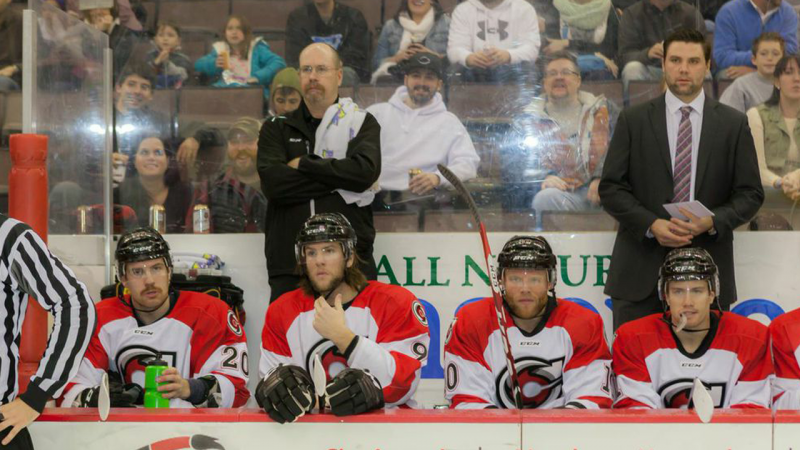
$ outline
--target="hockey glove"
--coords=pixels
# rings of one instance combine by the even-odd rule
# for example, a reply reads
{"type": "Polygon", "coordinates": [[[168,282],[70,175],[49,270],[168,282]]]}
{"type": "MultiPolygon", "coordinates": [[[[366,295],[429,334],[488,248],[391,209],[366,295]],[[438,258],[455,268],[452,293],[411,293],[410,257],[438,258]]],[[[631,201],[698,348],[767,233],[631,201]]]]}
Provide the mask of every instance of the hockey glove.
{"type": "MultiPolygon", "coordinates": [[[[111,407],[133,407],[143,404],[143,400],[144,392],[141,386],[134,383],[126,384],[122,384],[121,380],[110,372],[109,387],[109,395],[111,407]]],[[[87,388],[80,393],[73,404],[73,406],[80,407],[98,407],[98,403],[100,387],[96,386],[97,387],[87,388]]]]}
{"type": "Polygon", "coordinates": [[[305,370],[299,367],[290,365],[281,365],[276,368],[259,383],[256,389],[256,399],[258,403],[273,420],[280,423],[293,422],[297,419],[313,409],[314,405],[313,384],[310,376],[305,370]]]}
{"type": "Polygon", "coordinates": [[[346,416],[363,413],[384,407],[385,403],[382,389],[379,382],[368,372],[358,369],[349,368],[340,372],[327,385],[326,390],[332,412],[337,416],[346,416]]]}

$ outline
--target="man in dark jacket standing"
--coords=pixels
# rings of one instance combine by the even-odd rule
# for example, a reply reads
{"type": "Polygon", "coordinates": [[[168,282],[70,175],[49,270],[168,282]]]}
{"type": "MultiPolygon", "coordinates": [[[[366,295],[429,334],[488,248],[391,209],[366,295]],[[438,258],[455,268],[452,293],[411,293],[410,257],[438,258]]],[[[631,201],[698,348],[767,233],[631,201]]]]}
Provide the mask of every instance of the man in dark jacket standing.
{"type": "Polygon", "coordinates": [[[360,79],[368,82],[371,71],[369,65],[370,35],[367,23],[361,11],[355,8],[341,4],[333,0],[313,0],[291,12],[287,22],[286,57],[288,66],[297,68],[300,52],[307,46],[313,43],[327,43],[339,53],[344,66],[343,86],[352,86],[360,79]]]}
{"type": "Polygon", "coordinates": [[[370,205],[374,197],[381,168],[380,126],[373,116],[361,110],[347,98],[339,99],[338,90],[343,78],[342,62],[335,50],[327,44],[315,43],[305,48],[299,55],[299,69],[303,100],[300,107],[289,115],[270,118],[261,128],[258,145],[258,169],[264,193],[268,200],[266,227],[266,259],[272,300],[289,291],[296,289],[299,277],[296,273],[294,241],[305,220],[317,213],[340,212],[349,220],[357,233],[356,252],[361,261],[360,268],[368,279],[376,279],[377,272],[372,254],[375,232],[370,205]]]}

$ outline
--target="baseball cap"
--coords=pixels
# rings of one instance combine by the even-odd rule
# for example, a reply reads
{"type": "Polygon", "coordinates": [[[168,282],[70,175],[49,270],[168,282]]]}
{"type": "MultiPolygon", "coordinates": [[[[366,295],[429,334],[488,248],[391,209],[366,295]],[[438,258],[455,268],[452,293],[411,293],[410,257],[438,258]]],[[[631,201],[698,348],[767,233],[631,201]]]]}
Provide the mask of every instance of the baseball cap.
{"type": "Polygon", "coordinates": [[[413,70],[418,69],[425,69],[430,70],[436,74],[441,80],[443,67],[441,58],[431,53],[425,52],[421,52],[415,54],[408,59],[401,63],[402,67],[403,73],[407,74],[413,70]]]}
{"type": "Polygon", "coordinates": [[[252,117],[241,117],[232,124],[228,132],[228,138],[231,139],[236,132],[241,133],[252,139],[258,139],[261,126],[261,122],[259,120],[252,117]]]}

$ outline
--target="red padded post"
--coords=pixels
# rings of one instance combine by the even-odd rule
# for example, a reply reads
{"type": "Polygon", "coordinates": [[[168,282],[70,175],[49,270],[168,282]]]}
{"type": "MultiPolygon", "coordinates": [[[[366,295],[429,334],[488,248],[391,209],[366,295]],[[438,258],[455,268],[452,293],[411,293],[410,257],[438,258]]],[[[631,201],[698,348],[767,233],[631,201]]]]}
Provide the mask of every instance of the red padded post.
{"type": "MultiPolygon", "coordinates": [[[[32,134],[15,134],[10,136],[10,153],[12,165],[9,181],[9,216],[27,223],[46,243],[48,230],[48,197],[47,154],[48,136],[32,134]]],[[[20,392],[24,392],[31,378],[35,373],[46,347],[48,328],[47,314],[35,300],[30,299],[22,329],[20,348],[20,365],[18,375],[20,392]]]]}

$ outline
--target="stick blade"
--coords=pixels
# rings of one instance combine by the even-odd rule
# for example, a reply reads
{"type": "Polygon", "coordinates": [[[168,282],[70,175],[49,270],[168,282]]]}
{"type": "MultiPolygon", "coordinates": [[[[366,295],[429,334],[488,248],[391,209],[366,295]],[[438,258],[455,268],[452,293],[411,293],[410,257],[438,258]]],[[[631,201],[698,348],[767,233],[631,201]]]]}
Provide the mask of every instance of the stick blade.
{"type": "Polygon", "coordinates": [[[101,421],[105,422],[109,416],[110,410],[110,401],[109,382],[107,373],[103,373],[103,374],[100,386],[98,401],[98,410],[101,421]]]}
{"type": "Polygon", "coordinates": [[[466,187],[457,175],[456,175],[445,166],[442,164],[438,164],[437,168],[447,181],[451,183],[457,192],[467,204],[474,219],[476,227],[480,227],[482,220],[476,204],[466,187]]]}
{"type": "Polygon", "coordinates": [[[714,410],[714,405],[713,400],[700,379],[699,378],[695,378],[691,396],[695,411],[702,423],[709,423],[712,418],[714,410]]]}

